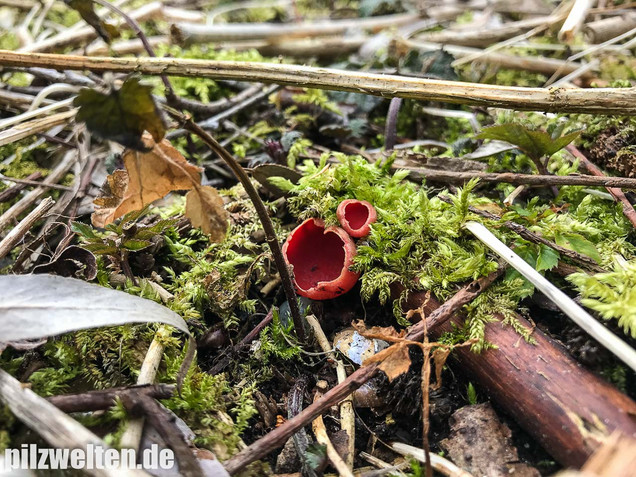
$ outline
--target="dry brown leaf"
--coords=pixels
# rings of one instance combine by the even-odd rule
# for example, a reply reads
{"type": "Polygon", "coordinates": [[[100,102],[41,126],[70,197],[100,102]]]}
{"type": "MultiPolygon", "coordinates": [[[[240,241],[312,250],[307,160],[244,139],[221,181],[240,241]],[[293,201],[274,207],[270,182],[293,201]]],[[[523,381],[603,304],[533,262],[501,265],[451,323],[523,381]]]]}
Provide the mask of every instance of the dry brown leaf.
{"type": "Polygon", "coordinates": [[[149,133],[144,133],[143,142],[151,150],[147,153],[131,150],[126,150],[123,155],[125,170],[118,170],[108,177],[102,191],[102,195],[95,199],[96,210],[92,216],[92,224],[97,227],[103,227],[129,212],[139,210],[156,200],[175,190],[189,190],[197,186],[200,182],[201,168],[191,164],[165,139],[156,144],[149,133]]]}
{"type": "Polygon", "coordinates": [[[385,373],[390,381],[407,372],[411,364],[407,342],[399,342],[383,350],[366,360],[362,363],[366,365],[376,362],[380,362],[379,369],[385,373]]]}
{"type": "Polygon", "coordinates": [[[435,371],[436,383],[430,387],[431,389],[436,390],[440,388],[442,384],[442,373],[443,367],[450,353],[450,348],[437,348],[433,351],[432,355],[435,365],[435,371]]]}
{"type": "Polygon", "coordinates": [[[396,342],[402,340],[407,335],[405,330],[396,331],[393,327],[383,327],[375,326],[369,329],[367,329],[363,321],[359,320],[351,324],[363,337],[370,339],[379,339],[390,342],[396,342]]]}
{"type": "Polygon", "coordinates": [[[212,242],[221,242],[225,237],[228,226],[228,214],[224,207],[224,203],[222,198],[216,189],[210,186],[201,186],[189,191],[186,196],[186,203],[185,214],[190,220],[193,226],[201,228],[203,232],[209,236],[212,242]]]}

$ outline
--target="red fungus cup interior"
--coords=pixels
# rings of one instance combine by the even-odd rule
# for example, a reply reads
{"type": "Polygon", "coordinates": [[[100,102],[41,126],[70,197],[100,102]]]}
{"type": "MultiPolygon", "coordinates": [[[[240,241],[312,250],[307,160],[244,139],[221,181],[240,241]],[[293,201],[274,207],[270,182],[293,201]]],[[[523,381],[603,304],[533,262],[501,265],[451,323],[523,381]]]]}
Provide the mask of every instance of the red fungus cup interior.
{"type": "Polygon", "coordinates": [[[292,232],[283,246],[283,253],[287,262],[293,267],[294,282],[300,295],[310,298],[319,300],[333,298],[352,289],[360,275],[349,270],[355,251],[355,245],[345,231],[337,227],[330,227],[325,229],[323,221],[318,219],[308,219],[299,226],[292,232]]]}
{"type": "Polygon", "coordinates": [[[348,199],[340,203],[337,210],[337,216],[343,229],[353,237],[359,238],[364,237],[370,233],[370,224],[376,221],[377,215],[375,208],[369,202],[352,199],[348,199]]]}

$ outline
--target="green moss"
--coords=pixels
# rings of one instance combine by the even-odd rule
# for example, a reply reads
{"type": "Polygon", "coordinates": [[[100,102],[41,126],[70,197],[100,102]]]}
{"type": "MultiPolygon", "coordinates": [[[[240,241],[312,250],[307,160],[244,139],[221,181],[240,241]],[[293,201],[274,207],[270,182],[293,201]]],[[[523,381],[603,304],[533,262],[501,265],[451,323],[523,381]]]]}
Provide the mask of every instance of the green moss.
{"type": "Polygon", "coordinates": [[[9,31],[5,31],[0,34],[0,49],[11,50],[15,50],[20,47],[20,42],[15,34],[9,31]]]}
{"type": "MultiPolygon", "coordinates": [[[[255,50],[240,51],[220,49],[214,49],[212,45],[195,45],[185,49],[175,45],[171,46],[161,45],[156,52],[158,56],[169,56],[177,58],[234,61],[248,61],[261,62],[272,61],[263,57],[255,50]]],[[[171,82],[176,94],[185,98],[195,99],[206,103],[226,97],[233,94],[229,89],[220,85],[217,81],[207,78],[172,77],[171,82]]],[[[163,89],[159,78],[150,78],[147,80],[153,82],[157,87],[163,89]]]]}

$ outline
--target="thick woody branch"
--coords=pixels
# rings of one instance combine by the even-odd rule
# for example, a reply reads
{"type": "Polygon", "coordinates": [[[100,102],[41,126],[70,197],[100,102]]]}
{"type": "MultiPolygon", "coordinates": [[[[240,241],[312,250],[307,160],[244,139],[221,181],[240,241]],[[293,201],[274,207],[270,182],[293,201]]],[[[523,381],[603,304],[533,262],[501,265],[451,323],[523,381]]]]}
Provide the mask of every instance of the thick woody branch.
{"type": "Polygon", "coordinates": [[[0,66],[29,67],[44,67],[62,70],[87,70],[97,72],[114,72],[213,78],[217,79],[272,83],[367,94],[391,98],[396,97],[488,107],[556,112],[636,115],[636,88],[605,88],[583,89],[553,88],[528,88],[490,85],[368,73],[298,65],[163,58],[117,58],[72,56],[52,54],[23,53],[0,50],[0,66]]]}

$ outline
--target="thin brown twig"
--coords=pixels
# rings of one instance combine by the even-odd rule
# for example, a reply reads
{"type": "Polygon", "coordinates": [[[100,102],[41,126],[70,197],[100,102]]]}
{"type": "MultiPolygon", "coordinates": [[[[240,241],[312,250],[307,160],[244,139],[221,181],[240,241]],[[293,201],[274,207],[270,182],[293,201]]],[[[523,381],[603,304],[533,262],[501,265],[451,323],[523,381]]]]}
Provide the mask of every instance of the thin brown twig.
{"type": "Polygon", "coordinates": [[[47,197],[15,227],[14,227],[0,243],[0,259],[4,258],[24,237],[35,223],[42,218],[47,211],[56,203],[52,198],[47,197]]]}
{"type": "Polygon", "coordinates": [[[23,53],[0,49],[0,65],[30,67],[36,66],[68,70],[106,71],[152,75],[171,75],[282,84],[368,94],[386,97],[398,97],[422,100],[444,101],[449,103],[523,110],[532,110],[563,113],[567,112],[608,114],[636,115],[636,88],[536,88],[501,86],[409,77],[286,64],[163,58],[123,58],[91,57],[36,53],[23,53]]]}
{"type": "Polygon", "coordinates": [[[570,175],[562,176],[556,175],[509,173],[493,173],[473,171],[450,171],[406,166],[398,168],[409,170],[419,177],[423,177],[429,180],[453,183],[464,182],[476,178],[486,182],[499,182],[517,185],[546,186],[563,186],[614,187],[636,189],[636,178],[612,177],[593,175],[570,175]]]}

